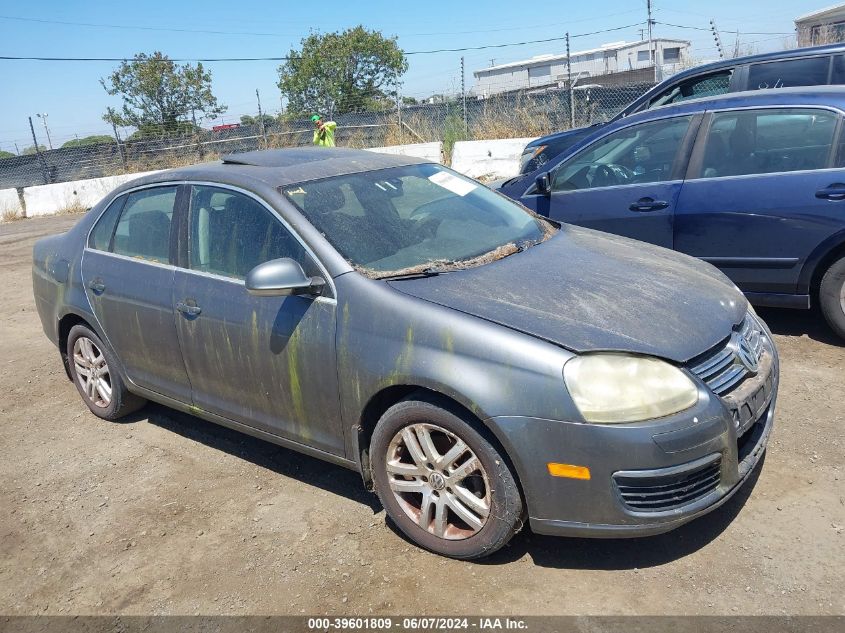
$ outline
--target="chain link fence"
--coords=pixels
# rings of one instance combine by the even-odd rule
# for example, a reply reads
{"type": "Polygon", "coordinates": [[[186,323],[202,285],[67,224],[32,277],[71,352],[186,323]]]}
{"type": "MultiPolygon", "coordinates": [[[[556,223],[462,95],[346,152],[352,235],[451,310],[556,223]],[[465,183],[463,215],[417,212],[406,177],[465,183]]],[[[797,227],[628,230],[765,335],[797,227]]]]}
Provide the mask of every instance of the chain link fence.
{"type": "MultiPolygon", "coordinates": [[[[587,85],[570,90],[553,87],[541,90],[501,93],[482,99],[459,95],[432,98],[420,103],[405,103],[380,111],[352,111],[332,116],[337,123],[336,142],[338,146],[361,148],[436,141],[442,141],[447,160],[456,141],[540,136],[554,132],[608,120],[654,84],[648,82],[610,86],[587,85]]],[[[149,138],[43,151],[0,159],[0,189],[24,187],[173,167],[215,160],[226,154],[269,148],[307,146],[312,143],[313,126],[308,118],[268,120],[265,116],[265,123],[235,126],[185,135],[149,138]]]]}

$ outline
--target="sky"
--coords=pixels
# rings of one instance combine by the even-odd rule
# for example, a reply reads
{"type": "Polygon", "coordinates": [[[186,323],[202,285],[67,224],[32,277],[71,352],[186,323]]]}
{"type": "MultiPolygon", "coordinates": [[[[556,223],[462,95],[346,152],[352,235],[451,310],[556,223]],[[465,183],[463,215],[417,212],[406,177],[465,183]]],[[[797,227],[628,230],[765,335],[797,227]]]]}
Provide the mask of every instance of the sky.
{"type": "MultiPolygon", "coordinates": [[[[461,52],[421,53],[435,49],[487,46],[563,37],[568,30],[572,35],[572,52],[619,40],[637,41],[647,18],[645,0],[605,0],[599,3],[544,0],[532,3],[510,0],[347,1],[221,0],[141,0],[137,2],[50,0],[27,2],[0,0],[0,56],[81,57],[131,58],[135,53],[160,51],[173,58],[244,57],[282,57],[312,31],[333,32],[360,24],[398,38],[399,45],[408,55],[409,69],[403,79],[402,94],[415,97],[460,92],[460,57],[465,56],[467,89],[472,88],[472,70],[546,54],[565,52],[564,41],[508,46],[461,52]],[[623,26],[628,28],[602,33],[591,33],[623,26]]],[[[46,145],[42,114],[46,116],[54,148],[77,136],[112,133],[101,117],[109,105],[120,107],[120,98],[108,96],[98,81],[118,66],[118,62],[73,62],[0,60],[0,150],[15,152],[33,144],[27,117],[32,116],[39,143],[46,145]]],[[[738,33],[743,49],[764,52],[781,49],[798,16],[828,6],[832,0],[710,0],[703,2],[653,0],[654,37],[673,37],[692,41],[692,57],[702,60],[718,59],[708,21],[715,20],[726,47],[732,48],[738,33]]],[[[214,94],[229,110],[214,123],[237,122],[241,115],[257,113],[256,92],[258,88],[264,112],[277,113],[282,105],[277,85],[279,61],[211,62],[204,65],[212,72],[214,94]]]]}

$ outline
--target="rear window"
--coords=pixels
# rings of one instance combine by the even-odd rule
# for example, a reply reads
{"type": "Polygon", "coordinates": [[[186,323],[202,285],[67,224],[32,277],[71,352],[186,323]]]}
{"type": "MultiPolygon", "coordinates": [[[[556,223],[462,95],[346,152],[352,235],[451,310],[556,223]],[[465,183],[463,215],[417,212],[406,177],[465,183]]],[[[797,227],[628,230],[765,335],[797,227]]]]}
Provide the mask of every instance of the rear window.
{"type": "Polygon", "coordinates": [[[836,115],[829,111],[810,109],[767,109],[714,113],[708,133],[702,161],[701,178],[707,178],[823,169],[827,167],[837,121],[836,115]]]}
{"type": "Polygon", "coordinates": [[[831,57],[825,56],[755,64],[749,67],[748,90],[799,86],[826,85],[828,81],[828,74],[831,57]]]}

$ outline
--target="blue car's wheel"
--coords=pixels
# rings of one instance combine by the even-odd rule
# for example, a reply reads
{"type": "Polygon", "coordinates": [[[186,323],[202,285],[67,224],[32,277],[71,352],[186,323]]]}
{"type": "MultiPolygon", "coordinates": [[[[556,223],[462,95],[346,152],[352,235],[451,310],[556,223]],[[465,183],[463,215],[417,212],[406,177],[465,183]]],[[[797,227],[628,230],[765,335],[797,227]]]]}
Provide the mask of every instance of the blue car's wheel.
{"type": "Polygon", "coordinates": [[[841,258],[831,265],[822,279],[819,294],[821,309],[830,326],[840,337],[845,338],[845,258],[841,258]]]}

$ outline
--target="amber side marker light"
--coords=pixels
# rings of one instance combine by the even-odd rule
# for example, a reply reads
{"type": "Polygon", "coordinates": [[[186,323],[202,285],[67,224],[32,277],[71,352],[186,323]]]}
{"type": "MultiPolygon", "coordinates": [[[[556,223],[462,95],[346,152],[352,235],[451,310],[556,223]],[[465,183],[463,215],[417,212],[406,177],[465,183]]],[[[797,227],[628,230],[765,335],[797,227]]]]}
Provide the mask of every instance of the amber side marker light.
{"type": "Polygon", "coordinates": [[[585,480],[591,479],[589,467],[568,464],[556,463],[548,463],[547,466],[550,476],[585,480]]]}

